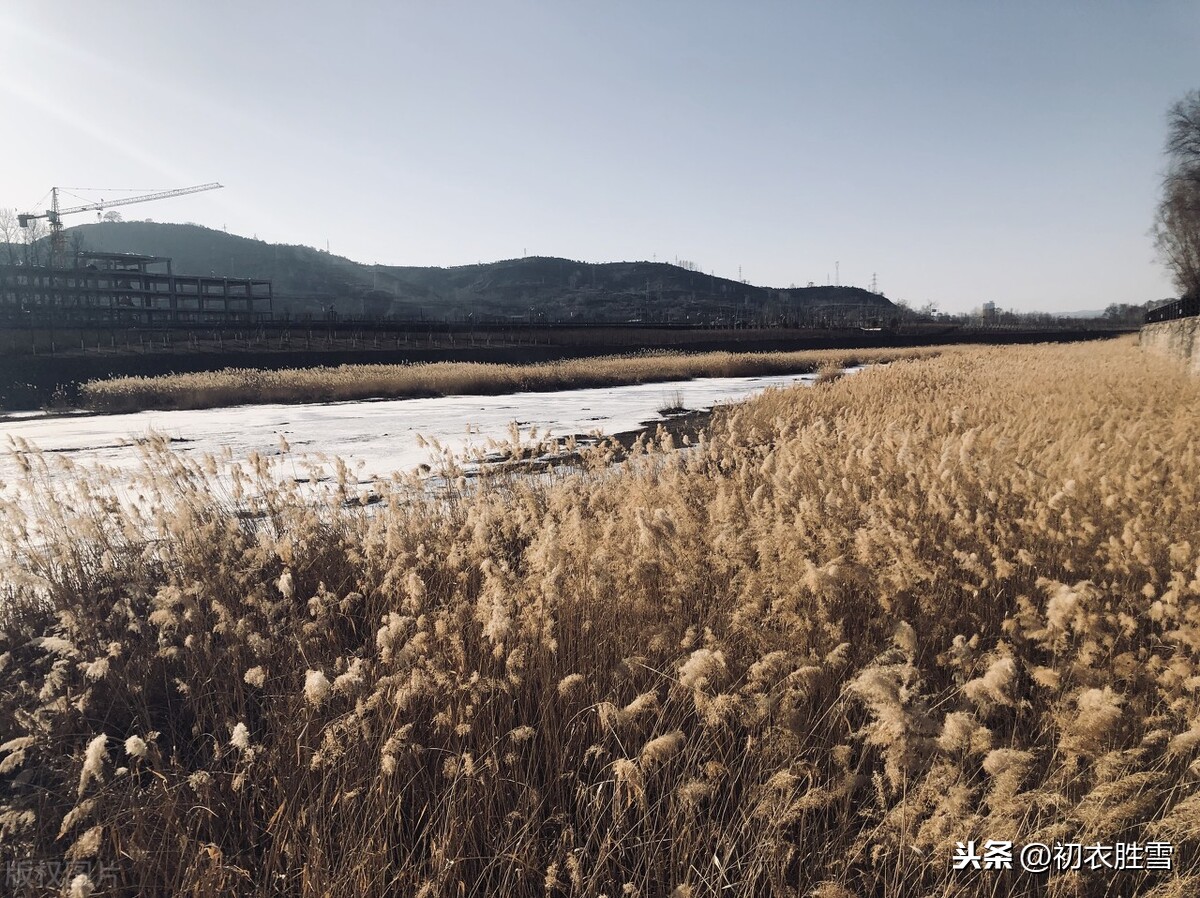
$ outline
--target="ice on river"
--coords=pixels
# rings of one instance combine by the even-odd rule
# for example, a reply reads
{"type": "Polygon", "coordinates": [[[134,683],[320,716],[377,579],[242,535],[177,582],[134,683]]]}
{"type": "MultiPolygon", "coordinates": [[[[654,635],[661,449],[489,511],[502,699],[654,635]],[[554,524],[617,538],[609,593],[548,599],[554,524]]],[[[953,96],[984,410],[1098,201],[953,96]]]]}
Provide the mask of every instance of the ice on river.
{"type": "MultiPolygon", "coordinates": [[[[537,393],[278,405],[252,405],[200,410],[152,411],[125,414],[22,417],[0,420],[0,448],[10,445],[9,437],[23,439],[45,452],[61,454],[86,467],[96,464],[133,471],[143,464],[136,442],[154,433],[170,438],[172,451],[194,456],[231,454],[234,459],[279,454],[281,436],[289,443],[299,477],[305,456],[343,459],[360,483],[410,471],[433,460],[433,451],[418,438],[432,439],[456,453],[509,437],[514,422],[524,438],[535,428],[538,438],[598,432],[607,435],[625,432],[662,418],[658,410],[680,400],[687,409],[704,409],[745,398],[770,387],[813,382],[815,374],[755,377],[717,378],[537,393]]],[[[17,479],[16,459],[7,452],[0,457],[0,484],[12,485],[17,479]]]]}

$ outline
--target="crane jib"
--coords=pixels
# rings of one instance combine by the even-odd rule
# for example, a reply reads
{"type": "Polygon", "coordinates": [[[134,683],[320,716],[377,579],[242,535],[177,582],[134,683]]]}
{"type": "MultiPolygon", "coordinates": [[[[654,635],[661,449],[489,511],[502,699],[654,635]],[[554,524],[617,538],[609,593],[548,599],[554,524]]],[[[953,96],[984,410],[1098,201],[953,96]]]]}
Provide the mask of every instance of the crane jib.
{"type": "MultiPolygon", "coordinates": [[[[175,197],[215,189],[224,188],[222,184],[215,182],[211,183],[108,201],[101,201],[64,209],[53,208],[41,213],[22,213],[18,215],[18,222],[21,227],[29,227],[30,222],[35,219],[46,218],[53,224],[59,224],[62,215],[86,211],[101,210],[112,207],[175,197]]],[[[55,206],[57,203],[57,188],[54,188],[55,206]]]]}

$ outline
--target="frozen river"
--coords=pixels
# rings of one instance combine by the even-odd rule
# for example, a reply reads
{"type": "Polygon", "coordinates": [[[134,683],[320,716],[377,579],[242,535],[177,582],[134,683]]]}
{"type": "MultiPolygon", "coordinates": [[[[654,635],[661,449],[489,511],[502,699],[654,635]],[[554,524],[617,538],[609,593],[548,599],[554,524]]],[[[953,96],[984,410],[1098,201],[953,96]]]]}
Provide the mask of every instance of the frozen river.
{"type": "MultiPolygon", "coordinates": [[[[254,453],[269,457],[280,453],[281,437],[288,442],[298,472],[306,458],[320,462],[321,457],[343,459],[360,483],[407,471],[434,460],[434,451],[422,442],[432,440],[455,453],[510,438],[514,422],[525,439],[533,429],[539,437],[600,433],[611,436],[663,418],[658,410],[679,400],[687,409],[704,409],[745,398],[770,387],[813,382],[815,374],[732,378],[700,378],[684,381],[536,393],[328,403],[242,406],[190,411],[153,411],[111,415],[23,416],[0,420],[0,448],[9,448],[14,438],[87,467],[97,464],[110,468],[136,470],[143,464],[136,442],[153,433],[169,437],[173,451],[194,456],[230,454],[233,459],[244,459],[254,453]]],[[[10,451],[0,456],[0,492],[12,489],[17,477],[17,462],[10,451]]]]}

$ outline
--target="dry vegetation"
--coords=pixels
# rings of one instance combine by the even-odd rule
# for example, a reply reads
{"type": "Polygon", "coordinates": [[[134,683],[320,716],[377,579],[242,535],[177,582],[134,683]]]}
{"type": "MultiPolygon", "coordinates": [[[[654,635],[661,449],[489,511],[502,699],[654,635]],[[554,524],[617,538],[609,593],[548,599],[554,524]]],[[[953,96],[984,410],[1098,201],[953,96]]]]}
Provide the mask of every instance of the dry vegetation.
{"type": "MultiPolygon", "coordinates": [[[[395,495],[370,511],[340,501],[306,506],[257,459],[258,474],[233,485],[163,454],[153,462],[159,498],[144,520],[97,502],[42,495],[38,508],[9,509],[0,669],[0,859],[107,863],[122,886],[93,895],[516,896],[1192,896],[1200,889],[1200,612],[1200,384],[1123,342],[1077,346],[966,350],[880,368],[813,388],[773,392],[719,416],[699,447],[535,480],[499,480],[431,498],[395,495]],[[1168,873],[950,871],[954,841],[990,838],[1049,842],[1173,841],[1176,870],[1168,873]]],[[[35,492],[40,457],[26,456],[35,492]]]]}
{"type": "Polygon", "coordinates": [[[236,369],[155,377],[125,377],[87,382],[80,388],[83,405],[101,411],[133,411],[145,409],[195,409],[254,403],[287,403],[478,394],[490,395],[524,391],[544,391],[690,379],[694,377],[717,377],[804,373],[826,368],[929,357],[946,350],[938,348],[881,349],[751,353],[717,352],[692,354],[660,353],[633,356],[593,358],[524,365],[452,362],[393,365],[360,365],[282,370],[236,369]]]}

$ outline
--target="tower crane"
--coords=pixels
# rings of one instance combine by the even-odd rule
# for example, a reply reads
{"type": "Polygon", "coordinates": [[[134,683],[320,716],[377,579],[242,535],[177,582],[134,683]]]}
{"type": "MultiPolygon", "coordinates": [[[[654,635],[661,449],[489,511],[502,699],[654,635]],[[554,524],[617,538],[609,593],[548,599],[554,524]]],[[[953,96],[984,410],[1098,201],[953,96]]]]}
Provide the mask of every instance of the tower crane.
{"type": "Polygon", "coordinates": [[[64,209],[59,206],[58,187],[51,188],[51,208],[42,213],[22,213],[17,216],[20,227],[27,228],[34,219],[47,218],[51,232],[51,259],[56,262],[62,259],[65,248],[65,241],[61,216],[86,211],[99,211],[113,207],[170,198],[205,191],[223,188],[222,184],[215,182],[206,184],[107,201],[101,201],[64,209]]]}

